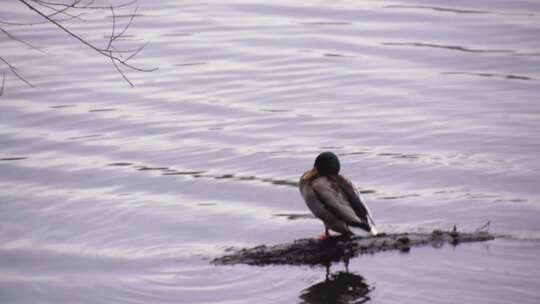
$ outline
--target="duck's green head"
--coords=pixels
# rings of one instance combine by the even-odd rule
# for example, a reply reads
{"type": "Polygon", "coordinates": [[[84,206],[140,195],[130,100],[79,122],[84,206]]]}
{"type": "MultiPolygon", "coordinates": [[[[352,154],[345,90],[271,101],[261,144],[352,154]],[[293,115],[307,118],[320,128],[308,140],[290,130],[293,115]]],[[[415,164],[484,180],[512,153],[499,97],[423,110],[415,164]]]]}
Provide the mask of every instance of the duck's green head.
{"type": "Polygon", "coordinates": [[[340,170],[340,163],[338,157],[334,153],[330,152],[323,152],[317,156],[313,169],[309,171],[304,174],[303,179],[308,180],[316,177],[317,176],[325,176],[338,174],[340,170]]]}
{"type": "Polygon", "coordinates": [[[324,176],[329,175],[338,174],[340,170],[340,163],[338,157],[334,153],[330,152],[324,152],[319,154],[315,161],[314,167],[316,168],[320,175],[324,176]]]}

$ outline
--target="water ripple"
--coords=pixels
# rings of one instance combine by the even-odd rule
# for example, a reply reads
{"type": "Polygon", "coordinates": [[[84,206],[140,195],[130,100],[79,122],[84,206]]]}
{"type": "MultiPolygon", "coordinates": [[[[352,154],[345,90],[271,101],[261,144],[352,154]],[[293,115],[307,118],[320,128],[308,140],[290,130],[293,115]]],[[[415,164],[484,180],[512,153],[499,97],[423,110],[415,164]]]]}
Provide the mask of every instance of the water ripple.
{"type": "Polygon", "coordinates": [[[447,45],[442,45],[430,43],[412,42],[381,42],[381,45],[390,46],[405,46],[420,47],[437,48],[457,51],[473,53],[504,53],[509,54],[507,53],[513,54],[518,52],[514,50],[500,49],[475,49],[461,46],[447,45]]]}
{"type": "MultiPolygon", "coordinates": [[[[0,56],[9,59],[37,88],[29,88],[8,73],[0,106],[0,295],[8,303],[112,303],[279,303],[356,302],[443,303],[450,287],[454,301],[537,303],[538,260],[540,145],[538,138],[540,110],[537,104],[539,71],[538,4],[533,1],[476,3],[460,1],[445,5],[378,1],[277,1],[268,3],[246,0],[214,2],[162,0],[159,4],[140,2],[139,14],[123,42],[128,48],[140,41],[151,41],[138,63],[161,68],[150,74],[129,73],[136,87],[126,86],[107,62],[83,52],[80,45],[43,23],[27,27],[2,24],[2,29],[30,44],[22,44],[10,37],[3,41],[0,56]],[[315,155],[329,149],[340,155],[343,173],[359,184],[380,230],[403,232],[444,229],[457,225],[468,232],[490,220],[490,231],[505,236],[489,243],[433,251],[429,248],[404,255],[388,253],[354,259],[346,272],[338,269],[325,274],[325,268],[214,266],[207,262],[228,247],[280,243],[315,235],[323,225],[308,212],[296,186],[300,174],[312,166],[315,155]]],[[[90,13],[85,22],[63,20],[68,28],[84,37],[109,38],[111,14],[90,13]]],[[[16,2],[4,1],[2,15],[7,21],[28,20],[28,11],[16,2]]],[[[116,12],[124,20],[129,12],[116,12]]]]}

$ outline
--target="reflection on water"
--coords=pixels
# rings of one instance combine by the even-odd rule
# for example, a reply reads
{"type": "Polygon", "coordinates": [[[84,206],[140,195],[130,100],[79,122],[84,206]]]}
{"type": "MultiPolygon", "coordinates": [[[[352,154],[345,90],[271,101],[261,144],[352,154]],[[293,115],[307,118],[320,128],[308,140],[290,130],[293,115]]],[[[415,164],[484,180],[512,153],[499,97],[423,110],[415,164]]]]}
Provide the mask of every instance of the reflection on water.
{"type": "Polygon", "coordinates": [[[430,6],[414,5],[388,5],[384,8],[404,9],[421,10],[430,10],[442,12],[447,12],[461,14],[490,14],[509,15],[513,15],[534,16],[534,13],[517,12],[515,13],[505,13],[481,10],[470,10],[460,9],[445,7],[430,6]]]}
{"type": "Polygon", "coordinates": [[[364,278],[360,275],[354,273],[343,271],[340,271],[327,275],[324,281],[318,282],[303,290],[300,296],[301,302],[299,303],[312,304],[324,304],[333,303],[340,304],[363,303],[368,302],[370,298],[369,294],[372,290],[364,278]]]}
{"type": "Polygon", "coordinates": [[[335,303],[340,304],[363,303],[367,302],[371,299],[369,294],[374,288],[370,287],[363,276],[349,271],[349,266],[352,252],[346,251],[338,262],[329,262],[324,266],[325,270],[325,279],[310,286],[302,291],[300,297],[300,303],[311,304],[335,303]],[[344,271],[331,272],[331,266],[343,263],[344,271]]]}
{"type": "Polygon", "coordinates": [[[474,49],[461,46],[440,45],[427,43],[413,42],[382,42],[381,44],[389,46],[405,46],[422,47],[439,48],[466,52],[477,53],[513,53],[516,51],[510,50],[502,50],[474,49]]]}
{"type": "Polygon", "coordinates": [[[485,73],[465,72],[444,72],[441,74],[446,75],[468,75],[472,76],[489,77],[494,77],[506,79],[523,80],[534,80],[533,78],[525,76],[513,75],[501,75],[489,73],[485,73]]]}

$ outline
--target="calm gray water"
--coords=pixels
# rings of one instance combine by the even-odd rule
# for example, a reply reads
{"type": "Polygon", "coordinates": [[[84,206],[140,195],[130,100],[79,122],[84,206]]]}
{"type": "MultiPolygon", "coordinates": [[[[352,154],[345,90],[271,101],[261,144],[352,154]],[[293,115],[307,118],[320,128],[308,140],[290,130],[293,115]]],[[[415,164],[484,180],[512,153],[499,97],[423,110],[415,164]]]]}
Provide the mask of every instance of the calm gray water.
{"type": "MultiPolygon", "coordinates": [[[[215,1],[142,1],[132,28],[122,42],[127,47],[150,43],[134,62],[141,67],[160,67],[155,73],[127,73],[136,86],[131,89],[108,62],[49,25],[0,26],[41,48],[36,51],[0,34],[0,56],[10,60],[36,88],[30,88],[7,73],[6,91],[0,101],[0,303],[355,303],[540,303],[540,2],[532,0],[514,1],[215,1]],[[331,265],[330,280],[325,280],[325,267],[289,267],[213,266],[208,261],[224,253],[225,247],[280,243],[313,236],[323,230],[320,221],[303,215],[309,214],[296,188],[292,185],[304,171],[311,167],[316,154],[329,149],[340,155],[344,172],[362,188],[380,231],[418,231],[456,226],[469,232],[490,220],[490,232],[506,235],[494,241],[453,247],[412,249],[407,255],[391,252],[354,258],[346,274],[343,264],[331,265]]],[[[68,23],[70,28],[98,44],[110,33],[111,15],[94,13],[87,16],[88,21],[68,23]]],[[[16,1],[1,1],[0,20],[40,20],[16,1]]]]}

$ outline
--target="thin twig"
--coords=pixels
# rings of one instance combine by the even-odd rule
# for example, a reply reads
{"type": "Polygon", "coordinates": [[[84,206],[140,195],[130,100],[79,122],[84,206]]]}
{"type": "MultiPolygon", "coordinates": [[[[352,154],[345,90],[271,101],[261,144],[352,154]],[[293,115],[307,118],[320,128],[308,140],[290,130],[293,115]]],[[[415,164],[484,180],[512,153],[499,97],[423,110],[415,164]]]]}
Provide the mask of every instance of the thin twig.
{"type": "Polygon", "coordinates": [[[146,47],[150,42],[151,41],[147,41],[141,46],[134,49],[120,49],[116,48],[113,44],[111,47],[112,50],[114,50],[113,54],[117,54],[121,57],[119,58],[125,58],[121,55],[124,54],[131,54],[139,51],[139,49],[146,47]]]}
{"type": "Polygon", "coordinates": [[[149,69],[145,69],[136,67],[128,63],[127,64],[127,60],[121,60],[116,57],[113,58],[119,61],[118,62],[122,64],[124,66],[136,71],[145,72],[152,72],[158,70],[158,67],[153,68],[149,69]]]}
{"type": "Polygon", "coordinates": [[[25,45],[32,49],[33,49],[42,53],[46,54],[46,52],[37,47],[22,39],[10,33],[2,28],[0,28],[0,31],[3,33],[9,38],[25,45]]]}
{"type": "Polygon", "coordinates": [[[115,60],[116,60],[113,56],[110,57],[113,64],[116,69],[128,84],[132,87],[134,86],[130,80],[127,77],[124,73],[119,67],[116,63],[115,60]]]}
{"type": "Polygon", "coordinates": [[[114,36],[113,35],[112,41],[113,41],[122,36],[127,30],[131,25],[134,18],[138,10],[138,7],[136,7],[133,13],[133,14],[130,15],[130,18],[128,22],[124,28],[118,35],[114,36]]]}
{"type": "MultiPolygon", "coordinates": [[[[54,14],[58,13],[62,13],[67,9],[58,9],[54,7],[51,5],[46,4],[41,2],[42,1],[28,0],[34,3],[55,13],[48,14],[49,17],[52,18],[54,14]]],[[[66,8],[69,9],[69,7],[66,8]]]]}
{"type": "Polygon", "coordinates": [[[6,64],[12,73],[20,80],[26,84],[31,87],[35,87],[21,75],[18,72],[16,67],[10,64],[7,60],[0,56],[0,61],[4,62],[4,64],[6,64]]]}
{"type": "Polygon", "coordinates": [[[99,53],[100,54],[105,56],[109,56],[101,50],[72,32],[61,24],[53,19],[50,18],[45,14],[30,4],[25,0],[18,0],[21,2],[26,5],[30,9],[37,13],[37,14],[41,16],[58,27],[65,32],[83,44],[99,53]]]}
{"type": "MultiPolygon", "coordinates": [[[[0,24],[12,26],[30,26],[46,24],[51,23],[47,20],[39,22],[29,22],[25,23],[21,22],[17,22],[2,20],[0,20],[0,24]]],[[[85,19],[79,18],[79,17],[85,14],[80,14],[80,15],[67,18],[63,19],[58,19],[60,18],[55,19],[56,21],[61,22],[65,22],[70,21],[76,19],[83,20],[85,19]]]]}
{"type": "Polygon", "coordinates": [[[145,43],[145,44],[141,46],[136,50],[129,56],[123,61],[126,62],[130,60],[130,59],[134,57],[143,49],[150,43],[148,42],[145,43]]]}
{"type": "MultiPolygon", "coordinates": [[[[82,6],[73,6],[73,8],[78,9],[94,9],[98,10],[109,9],[110,6],[95,6],[91,5],[96,1],[90,1],[90,3],[86,5],[82,6]]],[[[48,1],[38,0],[29,0],[33,2],[38,2],[54,6],[63,6],[61,7],[69,6],[68,4],[58,3],[48,1]]],[[[133,0],[120,4],[112,6],[115,8],[119,8],[126,7],[138,2],[138,0],[133,0]]]]}
{"type": "Polygon", "coordinates": [[[0,96],[2,96],[4,92],[5,82],[5,72],[2,72],[2,85],[0,87],[0,96]]]}
{"type": "Polygon", "coordinates": [[[62,9],[58,9],[52,6],[53,5],[46,4],[40,1],[35,1],[31,0],[39,5],[44,7],[53,11],[53,13],[49,14],[48,15],[49,19],[57,15],[62,14],[74,18],[72,19],[77,19],[81,20],[83,19],[79,17],[85,14],[82,13],[76,15],[72,15],[71,13],[68,13],[68,10],[74,8],[74,5],[78,3],[83,0],[75,0],[71,5],[67,5],[63,8],[62,9]]]}
{"type": "MultiPolygon", "coordinates": [[[[90,1],[85,5],[81,7],[81,8],[85,9],[90,8],[95,1],[96,0],[92,0],[90,1]]],[[[134,0],[137,1],[139,0],[134,0]]]]}
{"type": "Polygon", "coordinates": [[[106,49],[108,50],[111,49],[112,43],[114,40],[115,33],[116,27],[116,17],[114,12],[114,8],[111,6],[110,8],[112,16],[112,31],[111,35],[109,39],[108,45],[106,49]]]}

